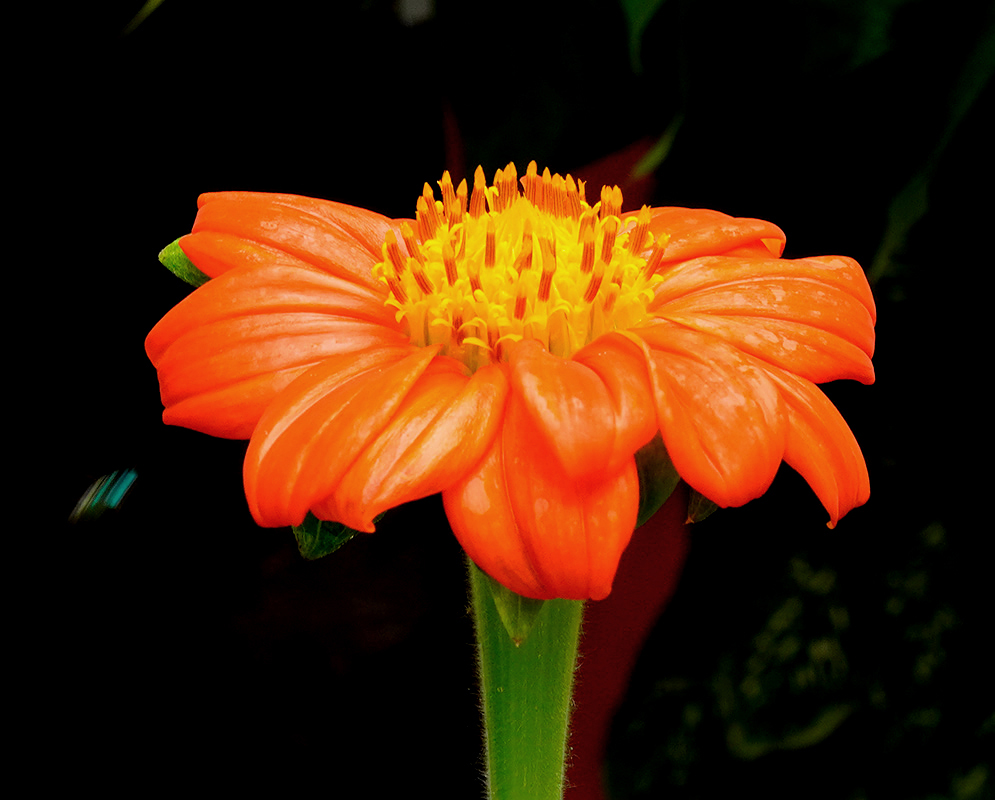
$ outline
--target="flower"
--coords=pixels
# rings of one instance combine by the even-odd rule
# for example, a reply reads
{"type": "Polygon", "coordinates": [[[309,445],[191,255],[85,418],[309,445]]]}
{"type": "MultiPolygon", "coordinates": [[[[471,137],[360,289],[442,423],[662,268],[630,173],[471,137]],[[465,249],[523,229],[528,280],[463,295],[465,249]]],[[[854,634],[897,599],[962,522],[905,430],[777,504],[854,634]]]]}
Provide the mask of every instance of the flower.
{"type": "Polygon", "coordinates": [[[845,378],[872,383],[875,306],[861,267],[846,256],[783,260],[784,234],[771,223],[704,210],[659,208],[623,213],[621,191],[609,187],[589,206],[583,183],[537,170],[533,162],[520,182],[513,164],[498,172],[491,187],[478,167],[472,192],[443,175],[440,202],[426,183],[413,220],[394,220],[348,205],[288,195],[232,192],[203,194],[192,233],[178,241],[186,256],[211,279],[167,313],[146,338],[147,353],[158,370],[165,421],[218,436],[249,439],[243,479],[253,517],[263,526],[299,525],[307,513],[369,532],[378,513],[441,491],[452,528],[471,560],[510,589],[531,598],[604,598],[635,525],[640,489],[633,455],[659,433],[676,469],[689,485],[720,506],[738,506],[764,493],[783,460],[802,474],[828,511],[831,525],[869,497],[869,483],[862,453],[844,420],[815,384],[845,378]]]}

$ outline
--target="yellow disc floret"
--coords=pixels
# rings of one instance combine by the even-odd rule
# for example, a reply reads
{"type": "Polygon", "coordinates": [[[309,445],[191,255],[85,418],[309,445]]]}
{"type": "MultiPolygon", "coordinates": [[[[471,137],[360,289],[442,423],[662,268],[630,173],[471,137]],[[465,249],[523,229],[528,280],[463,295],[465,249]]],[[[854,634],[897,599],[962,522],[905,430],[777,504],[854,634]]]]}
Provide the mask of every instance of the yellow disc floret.
{"type": "Polygon", "coordinates": [[[645,205],[638,214],[621,218],[622,194],[618,187],[602,189],[600,201],[592,207],[586,202],[583,183],[544,171],[540,177],[533,161],[521,181],[525,194],[520,193],[514,163],[497,172],[490,188],[478,166],[469,198],[465,179],[455,188],[447,171],[440,182],[442,201],[437,201],[428,183],[416,204],[416,224],[401,223],[402,243],[389,231],[382,246],[382,259],[373,272],[389,289],[387,304],[397,309],[397,319],[406,324],[412,343],[422,346],[441,343],[442,352],[464,362],[472,370],[504,358],[507,343],[529,338],[540,340],[553,355],[566,357],[604,333],[637,326],[649,319],[646,308],[661,277],[654,273],[665,241],[654,241],[649,229],[650,211],[645,205]]]}

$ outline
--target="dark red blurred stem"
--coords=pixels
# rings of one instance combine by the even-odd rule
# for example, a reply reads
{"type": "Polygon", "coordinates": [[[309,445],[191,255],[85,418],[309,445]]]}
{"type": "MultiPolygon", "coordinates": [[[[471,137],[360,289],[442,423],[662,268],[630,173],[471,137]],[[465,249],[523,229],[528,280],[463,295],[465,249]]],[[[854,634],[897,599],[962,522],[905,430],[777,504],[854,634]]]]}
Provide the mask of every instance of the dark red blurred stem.
{"type": "Polygon", "coordinates": [[[636,531],[623,557],[610,596],[603,601],[588,603],[585,609],[574,693],[575,706],[569,740],[566,800],[603,800],[607,797],[603,783],[604,756],[612,719],[623,699],[636,660],[649,633],[674,591],[688,551],[688,526],[684,524],[687,506],[686,492],[681,484],[670,499],[650,521],[636,531]]]}

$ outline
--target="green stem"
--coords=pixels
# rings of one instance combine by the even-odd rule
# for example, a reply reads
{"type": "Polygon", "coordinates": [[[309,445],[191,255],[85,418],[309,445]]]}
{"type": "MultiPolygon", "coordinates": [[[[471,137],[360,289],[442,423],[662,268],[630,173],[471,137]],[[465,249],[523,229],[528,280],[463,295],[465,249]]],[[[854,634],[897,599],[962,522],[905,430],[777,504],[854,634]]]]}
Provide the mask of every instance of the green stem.
{"type": "Polygon", "coordinates": [[[488,784],[488,797],[492,800],[563,800],[565,754],[573,678],[583,605],[581,601],[551,600],[544,603],[525,639],[516,645],[498,611],[492,591],[493,580],[471,563],[469,568],[473,610],[478,646],[485,730],[488,784]]]}

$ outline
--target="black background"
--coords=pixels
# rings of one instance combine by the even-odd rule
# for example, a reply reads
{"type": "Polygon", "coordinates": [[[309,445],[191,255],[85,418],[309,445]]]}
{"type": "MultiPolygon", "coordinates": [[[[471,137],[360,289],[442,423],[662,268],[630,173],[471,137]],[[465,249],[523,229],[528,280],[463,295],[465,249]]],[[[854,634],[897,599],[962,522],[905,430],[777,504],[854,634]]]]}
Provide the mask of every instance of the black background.
{"type": "Polygon", "coordinates": [[[992,797],[992,661],[982,645],[992,631],[987,516],[990,338],[987,332],[991,199],[990,129],[993,22],[989,4],[926,1],[664,2],[643,34],[640,71],[633,69],[625,15],[615,2],[437,3],[428,20],[405,26],[392,4],[166,0],[136,31],[119,36],[141,3],[115,3],[54,13],[15,83],[23,144],[11,156],[30,176],[19,198],[17,282],[25,281],[30,329],[13,338],[11,363],[29,362],[7,392],[33,437],[22,463],[30,516],[15,533],[27,553],[10,561],[29,707],[21,737],[39,781],[126,790],[171,782],[232,789],[276,777],[285,792],[321,780],[332,796],[360,781],[363,796],[388,797],[425,787],[436,797],[480,795],[479,731],[462,559],[436,497],[388,514],[376,533],[317,563],[302,561],[288,530],[259,530],[246,511],[241,485],[243,445],[161,425],[156,376],[141,347],[146,332],[189,290],[156,262],[157,250],[190,229],[199,192],[226,189],[281,191],[340,200],[397,217],[411,215],[423,182],[531,160],[565,174],[661,133],[680,117],[675,144],[654,174],[653,203],[704,207],[775,221],[788,235],[787,257],[838,252],[853,256],[869,271],[879,308],[876,385],[826,388],[861,442],[871,472],[872,500],[828,533],[824,513],[805,483],[785,468],[768,495],[742,509],[721,512],[696,529],[682,585],[644,652],[614,730],[610,767],[619,797],[708,797],[761,789],[770,797],[883,798],[992,797]],[[766,664],[760,699],[736,693],[762,630],[792,596],[805,609],[790,627],[801,652],[766,664]],[[789,687],[810,642],[824,635],[830,607],[847,609],[848,625],[832,631],[846,667],[803,690],[789,687]],[[120,509],[92,522],[65,522],[91,482],[124,466],[137,469],[137,482],[120,509]],[[843,723],[803,747],[784,744],[828,706],[849,709],[843,723]],[[731,731],[746,729],[750,741],[778,742],[759,755],[730,744],[731,731]],[[805,588],[802,565],[833,573],[830,590],[805,588]]]}

